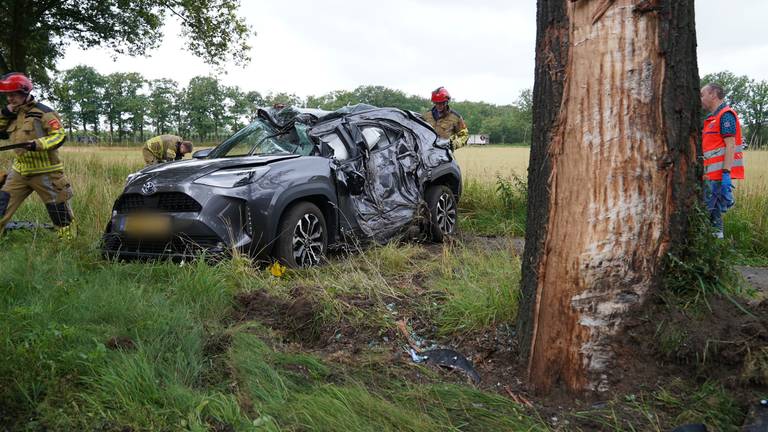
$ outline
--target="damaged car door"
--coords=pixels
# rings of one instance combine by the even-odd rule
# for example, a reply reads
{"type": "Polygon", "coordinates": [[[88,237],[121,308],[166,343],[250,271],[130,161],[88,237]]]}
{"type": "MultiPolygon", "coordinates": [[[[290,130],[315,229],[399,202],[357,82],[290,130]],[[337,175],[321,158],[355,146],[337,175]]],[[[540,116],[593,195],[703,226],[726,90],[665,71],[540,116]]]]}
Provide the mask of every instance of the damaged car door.
{"type": "Polygon", "coordinates": [[[416,171],[420,161],[415,149],[415,140],[399,126],[382,121],[367,121],[346,124],[342,131],[338,129],[334,138],[345,144],[346,158],[339,158],[336,152],[334,157],[340,181],[339,200],[343,216],[349,220],[351,229],[359,232],[365,237],[380,241],[386,241],[414,222],[420,207],[421,197],[416,171]]]}

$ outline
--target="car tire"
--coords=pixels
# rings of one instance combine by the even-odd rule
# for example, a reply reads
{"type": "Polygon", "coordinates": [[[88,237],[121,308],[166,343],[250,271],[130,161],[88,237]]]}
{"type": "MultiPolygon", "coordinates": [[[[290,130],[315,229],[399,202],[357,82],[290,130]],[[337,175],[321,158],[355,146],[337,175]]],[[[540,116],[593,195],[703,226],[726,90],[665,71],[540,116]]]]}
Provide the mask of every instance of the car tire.
{"type": "Polygon", "coordinates": [[[435,185],[428,188],[426,194],[426,200],[429,212],[428,230],[427,231],[432,241],[437,242],[443,242],[445,238],[453,234],[456,230],[458,219],[458,209],[456,199],[452,190],[448,187],[444,185],[435,185]]]}
{"type": "Polygon", "coordinates": [[[278,228],[278,235],[274,255],[281,262],[291,268],[303,268],[316,266],[320,264],[324,258],[327,249],[328,235],[325,218],[321,210],[315,205],[309,202],[299,202],[288,209],[281,218],[278,228]]]}

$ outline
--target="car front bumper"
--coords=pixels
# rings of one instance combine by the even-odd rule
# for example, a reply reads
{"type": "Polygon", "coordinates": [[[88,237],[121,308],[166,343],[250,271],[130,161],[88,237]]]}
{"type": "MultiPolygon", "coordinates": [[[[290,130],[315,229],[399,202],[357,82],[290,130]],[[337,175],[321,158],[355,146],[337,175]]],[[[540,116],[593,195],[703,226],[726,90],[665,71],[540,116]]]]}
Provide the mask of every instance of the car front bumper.
{"type": "Polygon", "coordinates": [[[107,258],[128,259],[152,259],[156,258],[189,259],[203,254],[213,256],[226,254],[234,250],[249,250],[253,243],[252,234],[253,223],[251,219],[249,207],[244,199],[213,194],[203,196],[178,192],[162,192],[150,197],[146,197],[133,193],[124,194],[116,201],[112,216],[102,239],[102,252],[107,258]],[[137,218],[148,215],[167,222],[162,229],[149,235],[145,232],[139,232],[135,228],[137,218]]]}

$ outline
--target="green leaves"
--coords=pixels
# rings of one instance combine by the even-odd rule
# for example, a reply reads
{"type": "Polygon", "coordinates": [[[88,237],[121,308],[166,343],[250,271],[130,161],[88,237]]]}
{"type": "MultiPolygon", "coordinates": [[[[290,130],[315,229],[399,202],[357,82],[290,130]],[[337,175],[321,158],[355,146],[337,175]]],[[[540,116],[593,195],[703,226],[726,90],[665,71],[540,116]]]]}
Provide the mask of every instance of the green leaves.
{"type": "Polygon", "coordinates": [[[145,55],[160,44],[163,35],[162,28],[169,17],[181,20],[182,34],[187,40],[187,49],[211,65],[220,66],[229,60],[241,66],[249,62],[249,36],[255,34],[237,14],[240,4],[239,0],[67,0],[54,3],[28,0],[0,0],[0,8],[5,11],[0,18],[0,74],[11,70],[31,73],[36,80],[46,82],[56,60],[63,54],[62,45],[73,42],[83,48],[106,47],[117,53],[138,56],[145,55]]]}

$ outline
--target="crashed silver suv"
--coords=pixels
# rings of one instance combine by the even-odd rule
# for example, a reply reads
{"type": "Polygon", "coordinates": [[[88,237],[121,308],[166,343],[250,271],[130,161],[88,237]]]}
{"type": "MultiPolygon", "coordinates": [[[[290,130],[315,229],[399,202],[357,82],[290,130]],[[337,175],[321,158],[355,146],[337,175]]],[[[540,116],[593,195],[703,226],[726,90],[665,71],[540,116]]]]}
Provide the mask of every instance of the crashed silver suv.
{"type": "Polygon", "coordinates": [[[434,130],[416,114],[398,109],[358,105],[331,112],[291,108],[259,110],[255,121],[212,149],[196,152],[191,160],[151,166],[129,176],[124,191],[115,202],[102,242],[103,253],[110,258],[188,258],[202,253],[219,254],[237,249],[257,257],[273,257],[292,267],[307,267],[319,264],[329,248],[341,247],[352,242],[385,242],[416,226],[435,241],[441,241],[456,230],[458,212],[457,204],[461,191],[461,175],[447,141],[438,140],[434,130]]]}

